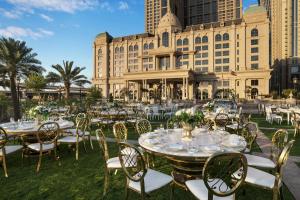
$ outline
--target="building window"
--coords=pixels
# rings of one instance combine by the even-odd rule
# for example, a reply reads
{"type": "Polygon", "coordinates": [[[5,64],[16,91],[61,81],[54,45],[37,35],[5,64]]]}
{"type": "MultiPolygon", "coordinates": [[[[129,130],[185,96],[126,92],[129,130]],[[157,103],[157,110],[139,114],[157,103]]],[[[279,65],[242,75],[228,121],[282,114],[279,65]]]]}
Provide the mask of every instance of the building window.
{"type": "Polygon", "coordinates": [[[201,65],[201,60],[196,60],[195,63],[195,65],[201,65]]]}
{"type": "Polygon", "coordinates": [[[189,41],[186,37],[183,41],[183,45],[188,45],[189,43],[189,41]]]}
{"type": "Polygon", "coordinates": [[[129,49],[130,52],[133,51],[133,46],[131,45],[130,44],[129,49]]]}
{"type": "Polygon", "coordinates": [[[207,58],[208,57],[208,53],[203,53],[202,56],[202,58],[207,58]]]}
{"type": "Polygon", "coordinates": [[[145,44],[144,45],[144,50],[148,50],[149,48],[147,43],[145,44]]]}
{"type": "Polygon", "coordinates": [[[259,67],[258,63],[254,63],[252,64],[251,65],[251,70],[255,70],[259,69],[259,67]]]}
{"type": "Polygon", "coordinates": [[[215,37],[215,41],[222,41],[222,36],[219,34],[218,33],[215,37]]]}
{"type": "Polygon", "coordinates": [[[251,80],[251,86],[258,86],[259,85],[259,81],[257,80],[251,80]]]}
{"type": "Polygon", "coordinates": [[[258,37],[258,30],[255,28],[256,29],[252,29],[251,32],[251,37],[258,37]]]}
{"type": "Polygon", "coordinates": [[[201,46],[195,46],[195,51],[201,51],[201,46]]]}
{"type": "Polygon", "coordinates": [[[215,49],[221,49],[222,47],[222,45],[220,44],[216,44],[215,47],[215,49]]]}
{"type": "Polygon", "coordinates": [[[168,32],[164,32],[162,35],[162,46],[167,47],[169,47],[169,33],[168,32]]]}
{"type": "Polygon", "coordinates": [[[229,48],[229,43],[224,43],[223,46],[223,48],[229,48]]]}
{"type": "Polygon", "coordinates": [[[230,34],[226,33],[224,34],[223,35],[223,40],[225,41],[229,40],[229,35],[230,34]]]}
{"type": "Polygon", "coordinates": [[[222,52],[220,51],[216,52],[215,51],[215,56],[218,57],[222,56],[222,52]]]}
{"type": "Polygon", "coordinates": [[[225,58],[224,60],[223,58],[223,63],[229,63],[229,58],[225,58]]]}
{"type": "Polygon", "coordinates": [[[208,43],[208,37],[206,36],[205,35],[202,39],[202,43],[208,43]]]}
{"type": "Polygon", "coordinates": [[[222,59],[216,59],[215,62],[215,64],[221,64],[222,63],[222,59]]]}
{"type": "Polygon", "coordinates": [[[208,50],[208,45],[204,45],[203,47],[202,45],[202,50],[204,51],[208,50]]]}
{"type": "Polygon", "coordinates": [[[229,72],[229,66],[223,66],[223,72],[229,72]]]}
{"type": "Polygon", "coordinates": [[[252,39],[251,41],[251,45],[258,45],[258,39],[252,39]]]}
{"type": "Polygon", "coordinates": [[[201,42],[201,38],[200,37],[196,37],[195,40],[195,44],[200,44],[201,42]]]}
{"type": "Polygon", "coordinates": [[[151,42],[149,45],[149,49],[154,49],[154,44],[151,42]]]}
{"type": "Polygon", "coordinates": [[[208,65],[208,60],[202,60],[202,65],[208,65]]]}
{"type": "Polygon", "coordinates": [[[220,66],[216,66],[215,68],[215,72],[221,72],[222,71],[222,67],[220,66]]]}
{"type": "Polygon", "coordinates": [[[135,45],[134,47],[134,51],[138,51],[138,45],[135,45]]]}
{"type": "Polygon", "coordinates": [[[223,51],[223,56],[229,56],[229,51],[223,51]]]}
{"type": "Polygon", "coordinates": [[[179,39],[177,41],[177,46],[182,46],[182,41],[183,40],[179,39]]]}
{"type": "Polygon", "coordinates": [[[258,53],[258,47],[254,47],[256,48],[251,48],[251,53],[258,53]]]}
{"type": "Polygon", "coordinates": [[[251,61],[258,61],[259,60],[258,56],[251,56],[251,61]]]}

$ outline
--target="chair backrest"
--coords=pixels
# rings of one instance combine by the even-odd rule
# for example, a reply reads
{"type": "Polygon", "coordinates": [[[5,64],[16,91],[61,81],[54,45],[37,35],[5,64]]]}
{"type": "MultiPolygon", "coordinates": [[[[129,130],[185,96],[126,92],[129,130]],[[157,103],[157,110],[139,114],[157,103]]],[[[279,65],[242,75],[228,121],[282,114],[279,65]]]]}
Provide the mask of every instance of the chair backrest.
{"type": "Polygon", "coordinates": [[[124,123],[122,122],[118,122],[113,125],[113,131],[115,138],[117,141],[118,142],[123,142],[127,140],[128,132],[128,131],[124,123]]]}
{"type": "Polygon", "coordinates": [[[97,129],[96,132],[96,138],[99,144],[102,154],[103,157],[105,161],[106,164],[106,162],[109,158],[109,153],[107,144],[105,135],[104,134],[102,130],[103,129],[97,129]]]}
{"type": "Polygon", "coordinates": [[[247,126],[243,128],[241,134],[245,139],[247,143],[247,147],[251,153],[253,144],[254,143],[257,137],[257,131],[252,131],[249,129],[249,125],[247,128],[247,126]]]}
{"type": "Polygon", "coordinates": [[[243,184],[247,174],[247,160],[243,154],[239,153],[235,153],[216,153],[211,156],[206,162],[204,166],[203,175],[203,179],[206,186],[208,190],[208,200],[212,200],[214,195],[221,197],[229,196],[235,193],[243,184]],[[235,179],[233,174],[238,171],[240,179],[235,179]]]}
{"type": "Polygon", "coordinates": [[[48,122],[43,124],[39,127],[39,128],[36,135],[37,137],[38,142],[41,144],[48,144],[55,143],[55,142],[57,139],[59,131],[59,127],[58,123],[54,122],[48,122]]]}
{"type": "Polygon", "coordinates": [[[215,118],[214,123],[216,127],[225,127],[229,122],[229,118],[227,114],[223,113],[218,113],[215,118]]]}
{"type": "Polygon", "coordinates": [[[277,159],[277,155],[278,157],[287,143],[288,141],[288,131],[283,129],[279,129],[273,134],[272,139],[271,157],[272,159],[275,158],[277,159]]]}
{"type": "Polygon", "coordinates": [[[60,117],[59,113],[55,112],[51,112],[49,116],[49,119],[54,121],[58,121],[60,117]]]}
{"type": "Polygon", "coordinates": [[[0,149],[4,148],[4,147],[7,142],[7,134],[5,130],[1,127],[0,128],[0,149]]]}
{"type": "Polygon", "coordinates": [[[292,148],[295,141],[296,140],[292,140],[288,142],[280,154],[278,158],[277,163],[276,172],[278,173],[280,180],[282,177],[282,171],[283,165],[284,167],[288,159],[289,155],[290,152],[292,148]]]}
{"type": "Polygon", "coordinates": [[[151,132],[152,128],[151,124],[148,120],[144,119],[140,120],[138,120],[136,124],[136,130],[139,135],[149,132],[151,132]]]}
{"type": "Polygon", "coordinates": [[[81,120],[86,118],[86,114],[84,113],[79,113],[76,117],[75,121],[77,126],[77,124],[78,124],[81,120]]]}
{"type": "Polygon", "coordinates": [[[141,186],[143,189],[144,185],[144,178],[147,172],[147,169],[145,159],[143,155],[138,148],[132,145],[127,143],[122,142],[120,143],[119,144],[119,157],[122,168],[124,171],[128,179],[137,182],[141,181],[141,186]]]}

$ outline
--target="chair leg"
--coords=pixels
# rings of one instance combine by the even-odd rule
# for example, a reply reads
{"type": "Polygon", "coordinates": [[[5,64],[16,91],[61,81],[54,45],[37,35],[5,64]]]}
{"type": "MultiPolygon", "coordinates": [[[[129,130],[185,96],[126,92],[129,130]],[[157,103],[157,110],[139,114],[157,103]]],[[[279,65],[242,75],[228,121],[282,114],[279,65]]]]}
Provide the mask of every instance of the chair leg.
{"type": "Polygon", "coordinates": [[[42,160],[42,157],[43,153],[44,152],[40,151],[38,164],[37,167],[36,172],[38,173],[39,172],[42,160]]]}
{"type": "Polygon", "coordinates": [[[83,140],[83,144],[85,152],[87,153],[87,148],[86,147],[85,140],[83,140]]]}
{"type": "Polygon", "coordinates": [[[106,168],[105,173],[104,182],[104,186],[103,197],[105,197],[106,196],[109,184],[109,172],[106,168]]]}
{"type": "Polygon", "coordinates": [[[89,134],[89,139],[92,151],[94,149],[93,146],[93,144],[91,136],[89,134]]]}
{"type": "Polygon", "coordinates": [[[171,194],[170,195],[170,200],[173,200],[174,196],[174,191],[175,187],[173,181],[170,185],[171,192],[170,190],[171,194]]]}
{"type": "Polygon", "coordinates": [[[283,189],[282,185],[279,190],[280,196],[280,200],[284,200],[283,189]]]}
{"type": "Polygon", "coordinates": [[[129,196],[129,190],[128,186],[129,182],[127,179],[126,183],[125,192],[125,200],[128,200],[129,196]]]}
{"type": "Polygon", "coordinates": [[[6,159],[5,154],[3,154],[2,161],[2,163],[4,171],[5,177],[8,177],[7,168],[6,163],[6,159]]]}
{"type": "Polygon", "coordinates": [[[79,144],[80,143],[76,142],[76,160],[80,159],[79,158],[79,144]]]}

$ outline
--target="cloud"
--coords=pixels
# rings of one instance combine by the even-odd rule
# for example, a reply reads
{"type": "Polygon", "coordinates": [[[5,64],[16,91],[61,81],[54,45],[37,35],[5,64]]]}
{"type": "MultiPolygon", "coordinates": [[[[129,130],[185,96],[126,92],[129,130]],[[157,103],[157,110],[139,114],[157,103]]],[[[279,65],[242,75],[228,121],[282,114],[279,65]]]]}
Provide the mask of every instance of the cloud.
{"type": "Polygon", "coordinates": [[[0,35],[4,37],[10,37],[19,39],[22,38],[28,38],[36,39],[45,37],[54,35],[55,34],[51,31],[40,28],[35,31],[29,28],[25,28],[13,26],[11,26],[1,29],[0,30],[0,35]]]}
{"type": "Polygon", "coordinates": [[[98,0],[5,0],[9,3],[17,7],[19,7],[27,9],[40,9],[52,11],[58,11],[70,13],[75,13],[73,12],[83,10],[90,9],[98,5],[98,0]]]}
{"type": "Polygon", "coordinates": [[[49,22],[52,22],[53,21],[53,17],[52,19],[51,17],[44,14],[40,14],[40,17],[45,20],[49,22]]]}
{"type": "Polygon", "coordinates": [[[121,10],[128,10],[129,8],[129,6],[127,2],[123,1],[119,1],[119,5],[118,9],[121,10]]]}
{"type": "Polygon", "coordinates": [[[3,16],[7,18],[13,19],[17,19],[21,17],[22,13],[20,10],[13,10],[9,11],[2,8],[0,8],[0,11],[3,16]]]}
{"type": "Polygon", "coordinates": [[[106,10],[110,12],[113,12],[114,10],[109,2],[105,1],[101,3],[100,3],[99,7],[104,10],[106,10]]]}

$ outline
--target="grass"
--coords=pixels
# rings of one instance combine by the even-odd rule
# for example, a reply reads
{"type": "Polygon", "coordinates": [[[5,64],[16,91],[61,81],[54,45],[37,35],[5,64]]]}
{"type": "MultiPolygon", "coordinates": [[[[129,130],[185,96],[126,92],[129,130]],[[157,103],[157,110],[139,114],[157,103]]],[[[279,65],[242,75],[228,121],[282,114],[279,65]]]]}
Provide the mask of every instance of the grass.
{"type": "MultiPolygon", "coordinates": [[[[275,122],[272,124],[271,124],[265,120],[265,117],[261,115],[255,115],[251,118],[254,122],[258,123],[259,128],[261,128],[261,130],[270,140],[277,129],[292,129],[294,128],[290,125],[287,125],[287,122],[285,121],[280,125],[275,122]],[[269,129],[264,129],[266,128],[271,128],[269,129]]],[[[291,151],[290,155],[295,156],[300,156],[300,136],[296,136],[298,137],[294,138],[294,130],[288,130],[289,134],[289,140],[294,139],[295,139],[295,142],[291,151]]]]}
{"type": "MultiPolygon", "coordinates": [[[[95,149],[91,150],[88,145],[88,153],[84,152],[83,148],[80,149],[79,161],[75,161],[75,152],[69,150],[66,145],[60,145],[61,166],[50,157],[44,156],[40,173],[36,174],[35,170],[37,161],[37,158],[26,158],[23,162],[19,151],[7,157],[9,178],[5,178],[1,171],[0,173],[0,190],[0,200],[16,200],[20,199],[25,200],[38,200],[43,199],[52,200],[86,200],[101,199],[103,188],[104,168],[104,164],[100,154],[100,150],[98,144],[94,142],[95,149]]],[[[125,176],[121,170],[117,175],[112,175],[110,180],[110,190],[106,198],[114,200],[124,199],[125,176]]],[[[238,194],[238,199],[243,200],[260,200],[271,199],[272,192],[260,189],[250,186],[244,186],[245,190],[245,195],[241,190],[238,194]]],[[[170,190],[168,186],[151,193],[150,200],[162,200],[169,199],[170,190]]],[[[156,169],[165,173],[170,174],[172,169],[165,159],[161,158],[156,158],[156,169]]],[[[179,189],[175,189],[175,199],[182,200],[193,200],[195,199],[190,192],[179,189]]],[[[117,156],[117,145],[114,143],[108,143],[111,156],[117,156]]],[[[290,200],[294,199],[285,186],[284,191],[285,199],[290,200]]],[[[128,137],[135,140],[138,136],[130,128],[128,137]]],[[[139,199],[139,195],[131,191],[129,199],[139,199]]],[[[109,128],[106,136],[112,136],[112,132],[109,128]]],[[[256,144],[253,151],[261,151],[256,144]]],[[[159,122],[155,125],[159,126],[159,122]]]]}

